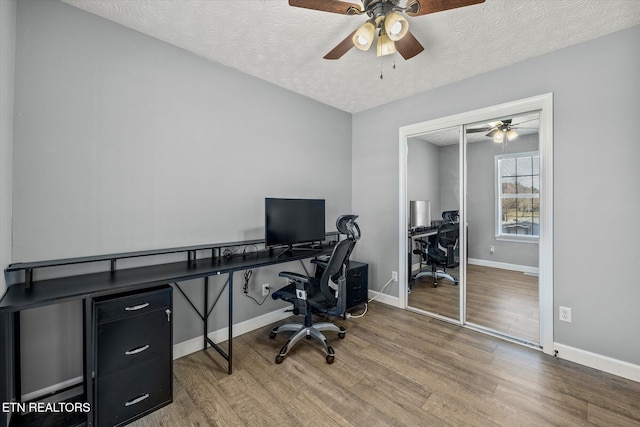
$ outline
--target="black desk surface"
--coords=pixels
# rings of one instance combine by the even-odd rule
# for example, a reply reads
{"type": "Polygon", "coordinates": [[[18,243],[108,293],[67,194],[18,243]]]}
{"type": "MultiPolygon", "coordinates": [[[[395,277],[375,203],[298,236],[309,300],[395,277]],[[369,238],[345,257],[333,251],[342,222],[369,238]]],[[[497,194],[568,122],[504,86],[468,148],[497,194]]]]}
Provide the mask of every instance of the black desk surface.
{"type": "Polygon", "coordinates": [[[319,249],[296,251],[279,256],[283,249],[265,250],[227,257],[202,258],[195,261],[184,261],[111,271],[102,272],[35,281],[28,290],[24,283],[16,284],[9,287],[0,301],[0,311],[18,311],[82,298],[86,296],[114,293],[158,285],[195,279],[226,273],[310,258],[331,253],[333,246],[325,245],[319,249]]]}

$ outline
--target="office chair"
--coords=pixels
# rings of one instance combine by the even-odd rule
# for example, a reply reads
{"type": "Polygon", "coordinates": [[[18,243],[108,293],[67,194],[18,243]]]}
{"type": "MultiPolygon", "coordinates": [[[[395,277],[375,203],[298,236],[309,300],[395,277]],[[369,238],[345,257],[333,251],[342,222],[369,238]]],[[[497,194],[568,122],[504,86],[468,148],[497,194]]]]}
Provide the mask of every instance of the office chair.
{"type": "Polygon", "coordinates": [[[269,335],[272,339],[280,332],[294,332],[275,358],[276,363],[281,363],[291,348],[303,338],[315,338],[324,345],[326,353],[326,362],[330,364],[334,362],[335,352],[321,331],[336,331],[340,339],[344,339],[346,330],[342,327],[329,322],[313,323],[313,314],[325,314],[335,316],[342,316],[346,310],[346,272],[350,255],[357,241],[360,237],[360,230],[355,220],[358,215],[344,215],[337,218],[336,225],[339,232],[347,235],[346,239],[339,241],[335,246],[330,257],[327,261],[311,260],[317,265],[316,269],[320,271],[319,277],[312,277],[292,272],[280,272],[278,276],[288,278],[292,283],[271,294],[273,299],[280,299],[293,304],[293,313],[304,315],[304,324],[287,324],[273,328],[269,335]]]}
{"type": "Polygon", "coordinates": [[[443,222],[438,227],[436,235],[427,240],[419,239],[415,240],[421,244],[422,248],[414,250],[414,254],[421,255],[426,262],[431,267],[431,271],[420,271],[413,279],[418,279],[424,277],[433,277],[433,287],[438,287],[438,278],[449,279],[454,285],[458,285],[458,279],[447,273],[445,268],[455,268],[459,266],[459,259],[456,253],[459,245],[459,218],[458,211],[446,211],[442,213],[443,222]]]}

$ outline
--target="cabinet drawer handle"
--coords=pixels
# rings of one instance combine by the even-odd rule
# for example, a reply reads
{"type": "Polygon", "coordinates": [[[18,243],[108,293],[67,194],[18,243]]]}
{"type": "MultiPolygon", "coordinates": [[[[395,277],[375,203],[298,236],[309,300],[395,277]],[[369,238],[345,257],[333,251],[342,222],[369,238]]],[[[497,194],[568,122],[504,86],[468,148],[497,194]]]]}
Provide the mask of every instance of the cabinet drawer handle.
{"type": "Polygon", "coordinates": [[[126,407],[134,405],[143,401],[149,397],[150,395],[147,393],[145,393],[129,401],[125,402],[124,406],[126,407]]]}
{"type": "Polygon", "coordinates": [[[134,355],[142,352],[148,349],[150,347],[147,343],[147,345],[142,346],[125,352],[125,355],[134,355]]]}
{"type": "Polygon", "coordinates": [[[147,303],[144,303],[139,305],[126,307],[125,308],[126,311],[134,311],[142,309],[147,307],[151,304],[147,303]]]}

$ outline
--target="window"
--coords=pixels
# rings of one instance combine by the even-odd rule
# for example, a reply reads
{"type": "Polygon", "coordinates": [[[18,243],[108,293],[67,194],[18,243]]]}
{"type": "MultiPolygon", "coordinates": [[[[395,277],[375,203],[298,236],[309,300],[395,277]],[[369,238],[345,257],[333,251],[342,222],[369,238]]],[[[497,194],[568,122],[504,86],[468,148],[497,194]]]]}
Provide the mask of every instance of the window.
{"type": "Polygon", "coordinates": [[[540,212],[539,198],[540,194],[540,161],[538,152],[529,152],[500,155],[496,156],[497,205],[496,213],[496,237],[523,240],[537,240],[539,236],[540,212]]]}

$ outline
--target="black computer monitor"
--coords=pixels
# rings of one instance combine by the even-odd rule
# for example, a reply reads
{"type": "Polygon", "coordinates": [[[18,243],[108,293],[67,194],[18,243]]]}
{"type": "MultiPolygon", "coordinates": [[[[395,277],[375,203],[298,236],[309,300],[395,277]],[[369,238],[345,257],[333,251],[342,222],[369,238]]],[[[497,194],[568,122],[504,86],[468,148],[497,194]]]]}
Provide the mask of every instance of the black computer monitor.
{"type": "Polygon", "coordinates": [[[325,237],[325,199],[320,199],[265,198],[265,246],[287,246],[291,250],[294,244],[318,242],[322,242],[325,237]]]}

